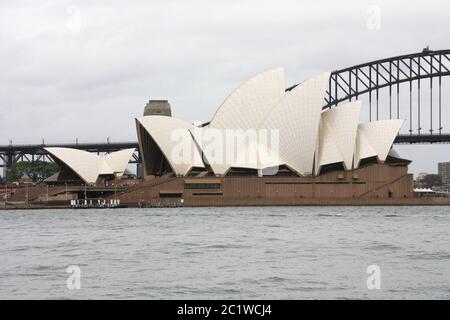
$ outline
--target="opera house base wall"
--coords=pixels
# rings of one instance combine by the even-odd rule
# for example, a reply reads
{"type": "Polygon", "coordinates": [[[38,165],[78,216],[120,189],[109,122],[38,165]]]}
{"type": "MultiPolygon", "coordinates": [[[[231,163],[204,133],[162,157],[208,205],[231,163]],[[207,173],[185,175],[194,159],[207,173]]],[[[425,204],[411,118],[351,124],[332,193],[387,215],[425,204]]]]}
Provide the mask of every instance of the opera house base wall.
{"type": "Polygon", "coordinates": [[[17,188],[7,203],[0,204],[0,209],[32,209],[55,208],[71,208],[69,199],[84,199],[84,191],[87,190],[89,201],[97,202],[99,191],[104,195],[100,197],[108,202],[120,198],[120,207],[142,207],[146,208],[157,207],[270,206],[377,206],[450,205],[450,198],[434,197],[414,197],[412,175],[407,172],[407,165],[388,163],[383,164],[371,163],[350,171],[331,171],[315,177],[281,176],[254,177],[250,176],[230,177],[178,177],[168,174],[162,177],[145,179],[136,184],[118,188],[108,188],[92,186],[87,187],[81,186],[69,188],[70,192],[66,195],[66,188],[59,186],[47,188],[43,185],[27,188],[17,188]],[[27,193],[30,201],[26,200],[27,193]]]}
{"type": "MultiPolygon", "coordinates": [[[[121,203],[136,204],[146,207],[161,206],[263,206],[306,205],[404,205],[419,204],[413,193],[413,179],[412,174],[408,174],[406,165],[372,163],[350,171],[331,171],[316,177],[278,176],[253,177],[249,176],[239,177],[179,177],[169,176],[157,178],[143,182],[118,195],[121,203]]],[[[427,204],[429,200],[420,202],[420,204],[427,204]]]]}

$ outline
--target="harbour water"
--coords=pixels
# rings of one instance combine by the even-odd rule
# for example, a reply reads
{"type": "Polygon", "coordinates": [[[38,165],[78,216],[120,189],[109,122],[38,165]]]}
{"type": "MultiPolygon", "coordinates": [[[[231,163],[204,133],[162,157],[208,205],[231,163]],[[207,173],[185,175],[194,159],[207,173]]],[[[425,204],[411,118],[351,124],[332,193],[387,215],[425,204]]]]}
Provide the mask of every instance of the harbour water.
{"type": "Polygon", "coordinates": [[[450,207],[279,207],[123,209],[0,211],[0,299],[283,299],[450,299],[450,207]],[[369,266],[379,267],[379,289],[369,289],[367,283],[369,266]],[[67,280],[74,275],[66,272],[69,265],[79,269],[79,288],[68,285],[67,280]]]}

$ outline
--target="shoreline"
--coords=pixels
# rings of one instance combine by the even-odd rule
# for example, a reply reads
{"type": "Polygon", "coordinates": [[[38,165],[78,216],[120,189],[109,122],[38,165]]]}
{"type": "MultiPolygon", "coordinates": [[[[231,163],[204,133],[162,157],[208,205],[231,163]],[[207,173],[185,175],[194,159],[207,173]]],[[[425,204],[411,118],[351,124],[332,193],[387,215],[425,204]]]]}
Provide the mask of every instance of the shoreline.
{"type": "Polygon", "coordinates": [[[450,198],[434,197],[429,198],[384,199],[370,198],[359,199],[349,198],[338,199],[334,198],[326,199],[322,198],[318,199],[293,198],[255,199],[229,199],[224,203],[219,203],[213,204],[205,199],[204,203],[198,199],[194,202],[187,199],[182,203],[139,203],[135,202],[123,203],[118,207],[112,207],[84,206],[74,207],[68,204],[30,204],[22,203],[18,202],[1,206],[0,211],[13,210],[32,210],[55,209],[68,209],[77,210],[100,209],[139,208],[178,208],[187,207],[191,208],[218,207],[257,207],[308,206],[316,207],[343,206],[355,207],[356,206],[384,206],[388,207],[403,206],[450,206],[450,198]]]}

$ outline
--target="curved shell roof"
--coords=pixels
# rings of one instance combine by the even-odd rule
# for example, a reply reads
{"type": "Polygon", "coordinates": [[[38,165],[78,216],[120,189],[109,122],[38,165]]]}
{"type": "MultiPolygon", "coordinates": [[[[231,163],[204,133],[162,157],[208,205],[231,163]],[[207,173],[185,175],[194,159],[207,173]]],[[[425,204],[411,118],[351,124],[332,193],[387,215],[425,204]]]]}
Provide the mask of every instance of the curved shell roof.
{"type": "Polygon", "coordinates": [[[135,150],[135,149],[131,148],[130,149],[126,149],[110,153],[103,156],[102,155],[102,160],[107,164],[113,173],[115,172],[118,176],[122,176],[126,169],[128,165],[128,163],[133,154],[135,150]]]}
{"type": "Polygon", "coordinates": [[[57,158],[64,163],[74,171],[81,178],[88,183],[94,183],[97,179],[100,166],[99,156],[95,154],[85,151],[76,149],[66,148],[45,148],[45,150],[53,156],[57,158]]]}
{"type": "Polygon", "coordinates": [[[320,137],[316,154],[316,175],[322,166],[334,163],[343,162],[346,169],[349,170],[352,168],[358,125],[362,103],[361,101],[355,101],[328,110],[323,112],[321,116],[320,133],[320,137]]]}
{"type": "Polygon", "coordinates": [[[51,156],[58,159],[70,168],[83,180],[87,183],[95,183],[100,175],[106,174],[110,175],[115,174],[121,176],[125,170],[132,155],[135,149],[127,149],[111,153],[107,155],[98,155],[82,150],[67,148],[54,148],[50,147],[48,148],[44,148],[51,156]]]}
{"type": "Polygon", "coordinates": [[[152,137],[176,174],[185,175],[194,167],[204,167],[203,162],[216,174],[224,175],[233,167],[239,168],[262,169],[284,165],[302,175],[317,174],[324,165],[342,162],[347,170],[358,167],[360,160],[376,156],[380,161],[384,161],[404,120],[391,120],[377,121],[358,125],[362,105],[358,100],[323,112],[324,99],[329,82],[330,72],[324,72],[305,81],[286,93],[283,68],[275,68],[262,73],[246,81],[227,97],[217,111],[207,127],[198,128],[180,119],[158,116],[150,116],[136,119],[152,137]],[[228,146],[230,130],[255,131],[259,135],[262,130],[271,134],[276,131],[278,138],[276,146],[260,141],[260,135],[256,141],[250,140],[238,145],[228,146]],[[192,152],[184,162],[180,162],[177,156],[181,140],[192,152]],[[176,130],[178,138],[174,139],[173,134],[176,130]]]}
{"type": "Polygon", "coordinates": [[[259,74],[244,82],[228,96],[222,104],[217,110],[209,124],[210,127],[223,129],[240,128],[244,129],[251,128],[258,128],[262,120],[273,106],[284,96],[285,88],[284,69],[279,67],[259,74]]]}
{"type": "Polygon", "coordinates": [[[223,137],[225,137],[225,130],[221,129],[207,127],[201,128],[193,127],[189,129],[203,159],[212,169],[215,174],[222,175],[226,174],[230,167],[229,163],[226,158],[226,152],[223,145],[223,137]]]}
{"type": "Polygon", "coordinates": [[[183,120],[171,117],[154,115],[136,118],[137,122],[144,127],[144,128],[154,140],[169,163],[176,175],[185,175],[194,167],[204,167],[200,154],[197,147],[194,142],[189,130],[194,128],[191,124],[183,120]]]}
{"type": "Polygon", "coordinates": [[[375,121],[359,124],[355,155],[355,167],[358,167],[361,160],[365,158],[376,156],[382,162],[384,162],[399,131],[405,120],[397,119],[393,119],[391,120],[383,120],[375,121]]]}
{"type": "MultiPolygon", "coordinates": [[[[215,174],[224,175],[232,168],[262,169],[279,165],[278,153],[266,146],[256,131],[234,130],[211,128],[210,127],[200,128],[197,127],[190,130],[203,155],[204,159],[212,169],[215,174]],[[226,144],[230,141],[234,141],[234,143],[226,144]]],[[[270,146],[270,137],[266,137],[270,146]]]]}
{"type": "Polygon", "coordinates": [[[290,91],[273,107],[264,120],[261,125],[262,128],[279,130],[280,148],[279,152],[280,158],[284,164],[301,174],[312,174],[314,155],[318,138],[319,126],[325,94],[331,72],[324,72],[305,81],[290,91]]]}

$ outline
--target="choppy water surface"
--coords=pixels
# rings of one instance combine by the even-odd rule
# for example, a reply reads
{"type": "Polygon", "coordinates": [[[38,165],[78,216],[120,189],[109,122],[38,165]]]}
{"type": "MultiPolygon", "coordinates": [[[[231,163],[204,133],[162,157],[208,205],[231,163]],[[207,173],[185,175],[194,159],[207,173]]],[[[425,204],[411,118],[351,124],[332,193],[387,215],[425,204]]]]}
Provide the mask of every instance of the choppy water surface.
{"type": "Polygon", "coordinates": [[[450,298],[450,207],[265,207],[261,208],[197,208],[78,210],[0,211],[0,298],[25,299],[98,299],[102,298],[147,299],[211,299],[215,298],[278,299],[344,299],[351,298],[374,299],[401,299],[450,298]],[[381,272],[381,290],[368,290],[366,284],[367,276],[366,270],[369,265],[379,265],[381,272]],[[70,264],[81,267],[81,289],[69,290],[66,284],[67,276],[66,269],[70,264]]]}

